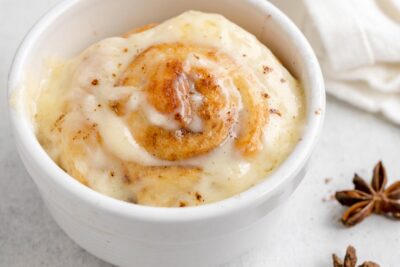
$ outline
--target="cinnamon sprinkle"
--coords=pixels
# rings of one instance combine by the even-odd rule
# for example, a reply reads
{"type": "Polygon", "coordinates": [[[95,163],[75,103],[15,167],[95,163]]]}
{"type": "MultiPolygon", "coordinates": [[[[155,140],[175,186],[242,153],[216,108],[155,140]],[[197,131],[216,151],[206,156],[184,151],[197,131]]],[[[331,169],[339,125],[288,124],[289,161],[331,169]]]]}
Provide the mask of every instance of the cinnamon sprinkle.
{"type": "Polygon", "coordinates": [[[272,108],[271,107],[270,112],[271,114],[275,114],[281,117],[282,115],[280,111],[276,109],[272,108]]]}
{"type": "Polygon", "coordinates": [[[268,93],[262,93],[262,96],[267,99],[269,98],[269,97],[268,93]]]}
{"type": "Polygon", "coordinates": [[[263,67],[263,73],[266,74],[267,74],[273,71],[273,69],[265,65],[263,67]]]}

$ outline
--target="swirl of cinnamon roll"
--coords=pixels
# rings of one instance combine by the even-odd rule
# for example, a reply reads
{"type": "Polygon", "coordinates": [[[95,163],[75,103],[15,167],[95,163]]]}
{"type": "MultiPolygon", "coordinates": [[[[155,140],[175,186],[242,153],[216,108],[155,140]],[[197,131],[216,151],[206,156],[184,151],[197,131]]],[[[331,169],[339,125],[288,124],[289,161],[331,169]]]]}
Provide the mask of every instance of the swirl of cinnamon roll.
{"type": "Polygon", "coordinates": [[[250,72],[246,73],[239,65],[227,55],[214,48],[207,48],[194,45],[186,45],[178,43],[155,45],[142,52],[133,60],[120,79],[119,84],[123,86],[129,86],[144,93],[149,104],[158,112],[167,118],[169,125],[154,125],[144,111],[139,108],[129,111],[127,107],[129,100],[126,98],[118,102],[112,102],[118,115],[127,117],[129,127],[136,141],[149,152],[157,158],[173,161],[186,159],[207,153],[221,145],[229,135],[236,137],[235,145],[246,155],[256,152],[262,145],[262,136],[267,117],[268,110],[266,101],[260,101],[260,92],[250,72]],[[239,118],[241,108],[246,110],[246,116],[239,118]],[[235,127],[239,128],[240,133],[234,133],[235,127]]]}

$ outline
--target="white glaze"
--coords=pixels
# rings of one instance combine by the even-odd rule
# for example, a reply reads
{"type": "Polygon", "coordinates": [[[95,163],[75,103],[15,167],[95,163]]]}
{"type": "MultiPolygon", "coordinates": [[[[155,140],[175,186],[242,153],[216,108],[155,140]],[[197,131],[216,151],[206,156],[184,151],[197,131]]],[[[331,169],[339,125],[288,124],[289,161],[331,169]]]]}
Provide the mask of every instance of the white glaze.
{"type": "MultiPolygon", "coordinates": [[[[203,171],[200,182],[192,191],[201,191],[207,202],[216,201],[233,195],[250,187],[272,172],[287,156],[299,140],[303,125],[304,106],[302,90],[297,82],[268,49],[258,41],[255,37],[219,15],[188,11],[145,32],[132,35],[128,38],[112,37],[93,45],[76,58],[61,65],[53,65],[65,77],[45,77],[64,90],[65,99],[76,106],[76,113],[82,123],[87,118],[96,123],[106,149],[105,153],[109,153],[123,161],[136,163],[148,166],[199,166],[203,171]],[[218,76],[225,77],[217,81],[226,99],[235,98],[239,99],[240,118],[229,137],[217,148],[206,154],[180,161],[168,161],[157,158],[149,153],[135,141],[126,124],[106,105],[110,101],[129,96],[128,106],[129,111],[142,110],[150,123],[175,132],[177,139],[182,138],[179,126],[172,116],[159,113],[147,100],[146,95],[140,87],[116,86],[117,79],[139,52],[154,44],[185,42],[207,47],[214,47],[230,56],[246,71],[254,74],[255,80],[248,81],[255,89],[268,94],[269,108],[278,110],[282,115],[271,114],[265,129],[263,149],[255,157],[245,158],[235,149],[233,140],[237,137],[241,125],[240,121],[247,116],[240,95],[225,68],[199,55],[191,55],[186,59],[185,68],[199,66],[209,69],[218,76]],[[99,82],[94,88],[90,83],[95,79],[99,82]],[[265,74],[265,65],[273,70],[265,74]]],[[[81,170],[89,180],[92,188],[111,196],[128,195],[129,191],[135,192],[131,187],[123,186],[121,180],[115,179],[100,183],[95,180],[103,180],[108,165],[99,167],[95,157],[85,159],[85,168],[81,170]],[[120,188],[121,192],[116,192],[116,188],[120,188]]],[[[188,128],[200,133],[203,129],[201,118],[195,115],[188,128]]],[[[38,100],[43,112],[60,113],[52,103],[38,100]]],[[[202,104],[202,95],[191,87],[192,94],[191,99],[196,107],[202,104]]],[[[59,94],[59,90],[43,86],[45,93],[52,94],[52,89],[59,94]]],[[[222,109],[218,115],[224,119],[228,110],[222,109]]],[[[45,145],[53,150],[57,150],[58,140],[55,145],[45,145]]],[[[70,121],[71,125],[65,127],[76,127],[79,121],[70,121]]]]}

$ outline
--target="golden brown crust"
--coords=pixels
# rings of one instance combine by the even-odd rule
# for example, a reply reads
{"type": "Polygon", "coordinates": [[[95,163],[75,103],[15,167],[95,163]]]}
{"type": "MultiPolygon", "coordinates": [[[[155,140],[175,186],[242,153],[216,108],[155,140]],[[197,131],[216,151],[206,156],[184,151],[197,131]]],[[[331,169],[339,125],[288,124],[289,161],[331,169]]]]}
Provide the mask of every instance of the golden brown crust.
{"type": "Polygon", "coordinates": [[[85,185],[90,187],[90,182],[88,178],[85,173],[83,173],[78,167],[76,163],[80,161],[85,162],[85,159],[89,156],[92,149],[101,145],[101,137],[97,130],[97,125],[88,123],[79,129],[73,132],[69,135],[69,139],[62,141],[65,143],[61,144],[67,149],[62,149],[58,164],[66,171],[72,176],[76,178],[80,182],[85,185]]]}
{"type": "Polygon", "coordinates": [[[207,48],[177,43],[171,44],[161,44],[150,47],[141,53],[134,59],[120,79],[120,85],[140,87],[146,93],[148,102],[159,112],[173,118],[180,126],[179,133],[150,124],[142,112],[136,111],[129,115],[129,126],[137,142],[153,155],[159,158],[172,161],[185,159],[204,154],[218,147],[232,133],[235,122],[239,120],[239,99],[235,93],[229,92],[228,97],[218,83],[219,78],[210,70],[198,66],[188,69],[184,67],[185,61],[189,56],[200,57],[225,67],[226,71],[225,75],[230,75],[241,97],[246,111],[246,118],[242,127],[236,143],[237,147],[246,155],[250,155],[260,149],[262,142],[261,138],[267,117],[266,101],[259,98],[251,83],[252,79],[251,75],[242,73],[239,67],[229,56],[212,48],[207,48]],[[204,124],[201,132],[192,131],[189,125],[196,113],[204,124]],[[197,107],[189,100],[193,88],[204,97],[201,107],[197,107]]]}
{"type": "Polygon", "coordinates": [[[173,166],[165,167],[146,167],[132,163],[128,164],[124,164],[127,172],[126,175],[130,177],[131,180],[135,180],[137,184],[141,184],[140,177],[145,177],[146,180],[137,192],[136,198],[136,202],[145,205],[156,206],[179,207],[182,202],[188,203],[195,203],[200,204],[203,202],[195,197],[191,191],[199,181],[202,169],[194,167],[173,166]]]}

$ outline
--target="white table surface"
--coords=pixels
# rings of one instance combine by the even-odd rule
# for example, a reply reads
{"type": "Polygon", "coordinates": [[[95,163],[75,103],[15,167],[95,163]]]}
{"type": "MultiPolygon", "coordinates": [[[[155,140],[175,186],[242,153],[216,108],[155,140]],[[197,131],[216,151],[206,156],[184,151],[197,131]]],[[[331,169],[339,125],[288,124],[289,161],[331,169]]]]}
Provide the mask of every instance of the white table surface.
{"type": "MultiPolygon", "coordinates": [[[[369,259],[379,262],[384,267],[400,267],[400,222],[393,221],[377,216],[373,216],[363,223],[353,228],[347,229],[341,226],[338,221],[344,209],[332,200],[326,201],[335,190],[351,188],[351,177],[355,171],[369,179],[373,165],[381,158],[387,167],[390,180],[400,179],[400,129],[378,116],[362,112],[332,98],[328,98],[328,105],[324,130],[318,147],[313,156],[309,172],[291,199],[280,230],[272,238],[276,240],[276,246],[269,249],[258,249],[228,263],[223,267],[263,267],[267,266],[284,267],[293,266],[316,267],[331,266],[331,253],[336,252],[343,256],[346,245],[351,244],[357,246],[360,260],[369,259]],[[332,178],[332,182],[325,184],[325,178],[332,178]]],[[[1,90],[0,121],[0,266],[110,266],[81,249],[63,233],[46,210],[35,186],[23,166],[15,150],[7,118],[6,91],[6,84],[8,69],[14,53],[23,36],[36,20],[51,6],[59,0],[0,0],[0,86],[1,90]]]]}

